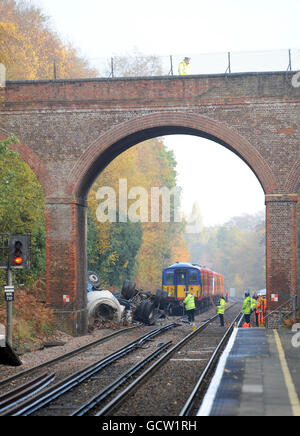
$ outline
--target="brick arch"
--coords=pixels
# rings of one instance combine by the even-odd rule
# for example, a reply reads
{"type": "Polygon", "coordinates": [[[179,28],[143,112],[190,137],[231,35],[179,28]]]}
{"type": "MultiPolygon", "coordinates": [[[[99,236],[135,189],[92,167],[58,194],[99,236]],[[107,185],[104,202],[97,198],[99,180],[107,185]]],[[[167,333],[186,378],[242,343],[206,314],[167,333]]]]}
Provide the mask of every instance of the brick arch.
{"type": "Polygon", "coordinates": [[[285,187],[285,192],[296,193],[300,188],[300,159],[299,159],[294,162],[294,163],[287,178],[286,184],[285,187]]]}
{"type": "Polygon", "coordinates": [[[93,182],[102,170],[117,156],[130,147],[150,138],[172,134],[187,134],[206,138],[214,141],[224,146],[239,156],[254,172],[266,194],[273,192],[278,187],[275,177],[267,163],[256,149],[243,137],[234,130],[221,123],[203,116],[191,113],[169,112],[162,112],[135,118],[120,124],[108,131],[91,144],[79,159],[69,175],[66,193],[75,198],[85,198],[93,182]]]}
{"type": "MultiPolygon", "coordinates": [[[[44,165],[36,153],[34,153],[30,147],[20,141],[19,143],[10,145],[10,148],[18,153],[22,160],[29,166],[36,176],[44,190],[45,195],[51,195],[53,191],[53,187],[54,185],[48,172],[44,165]]],[[[4,140],[8,138],[11,134],[0,128],[0,140],[4,140]]]]}

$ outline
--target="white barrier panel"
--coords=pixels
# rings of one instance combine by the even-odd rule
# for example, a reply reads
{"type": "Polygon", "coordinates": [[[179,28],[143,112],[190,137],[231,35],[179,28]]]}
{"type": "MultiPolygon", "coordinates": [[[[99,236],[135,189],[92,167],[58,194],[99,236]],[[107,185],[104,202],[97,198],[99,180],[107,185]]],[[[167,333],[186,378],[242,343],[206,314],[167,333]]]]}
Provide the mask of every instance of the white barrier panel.
{"type": "Polygon", "coordinates": [[[5,87],[6,83],[6,69],[5,65],[0,63],[0,87],[5,87]]]}
{"type": "Polygon", "coordinates": [[[5,326],[1,324],[0,325],[0,347],[4,347],[6,346],[5,335],[5,326]]]}

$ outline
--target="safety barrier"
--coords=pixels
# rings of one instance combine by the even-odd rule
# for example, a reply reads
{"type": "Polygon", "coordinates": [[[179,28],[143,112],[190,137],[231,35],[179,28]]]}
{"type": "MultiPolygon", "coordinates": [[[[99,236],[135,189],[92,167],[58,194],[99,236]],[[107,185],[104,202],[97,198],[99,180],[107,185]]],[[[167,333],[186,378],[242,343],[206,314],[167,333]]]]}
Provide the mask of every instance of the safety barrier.
{"type": "Polygon", "coordinates": [[[273,311],[268,313],[265,318],[265,324],[266,328],[272,328],[279,329],[282,324],[284,320],[290,317],[296,318],[297,304],[297,296],[293,296],[283,304],[273,311]]]}
{"type": "MultiPolygon", "coordinates": [[[[97,72],[95,77],[103,78],[140,77],[170,76],[178,74],[178,64],[187,56],[191,58],[188,73],[190,75],[226,74],[251,72],[294,71],[300,71],[300,48],[293,49],[280,49],[276,50],[228,52],[194,54],[190,53],[165,55],[143,54],[136,50],[132,53],[112,56],[104,56],[88,59],[89,67],[93,69],[97,72]]],[[[39,80],[65,79],[60,74],[60,66],[58,61],[54,60],[53,63],[51,77],[38,77],[39,80]]],[[[27,77],[18,77],[17,80],[25,80],[27,77]]],[[[67,77],[70,79],[78,79],[83,77],[67,77]]],[[[7,69],[7,75],[9,78],[9,66],[7,69]]]]}

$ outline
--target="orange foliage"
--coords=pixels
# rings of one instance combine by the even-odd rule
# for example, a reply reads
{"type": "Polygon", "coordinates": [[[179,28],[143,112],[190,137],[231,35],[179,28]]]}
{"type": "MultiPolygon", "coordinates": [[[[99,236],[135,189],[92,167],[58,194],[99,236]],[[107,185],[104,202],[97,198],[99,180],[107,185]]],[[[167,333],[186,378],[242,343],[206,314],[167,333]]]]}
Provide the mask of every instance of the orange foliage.
{"type": "Polygon", "coordinates": [[[182,234],[179,234],[177,238],[177,242],[172,248],[172,261],[177,262],[190,262],[190,253],[187,247],[182,234]]]}
{"type": "MultiPolygon", "coordinates": [[[[21,338],[25,335],[26,337],[30,336],[34,338],[44,334],[50,333],[53,327],[53,311],[47,307],[43,302],[44,285],[44,281],[37,281],[31,289],[15,289],[15,299],[13,303],[13,334],[14,338],[21,338]]],[[[6,322],[6,311],[4,302],[0,306],[0,323],[5,324],[6,322]]]]}
{"type": "Polygon", "coordinates": [[[70,45],[66,45],[62,43],[59,37],[50,27],[48,23],[48,18],[44,16],[40,9],[32,5],[14,0],[0,0],[0,62],[5,64],[7,68],[7,80],[30,80],[53,79],[54,69],[54,60],[56,61],[57,71],[57,78],[73,78],[94,77],[97,75],[97,71],[89,67],[87,61],[78,55],[75,48],[70,45]]]}

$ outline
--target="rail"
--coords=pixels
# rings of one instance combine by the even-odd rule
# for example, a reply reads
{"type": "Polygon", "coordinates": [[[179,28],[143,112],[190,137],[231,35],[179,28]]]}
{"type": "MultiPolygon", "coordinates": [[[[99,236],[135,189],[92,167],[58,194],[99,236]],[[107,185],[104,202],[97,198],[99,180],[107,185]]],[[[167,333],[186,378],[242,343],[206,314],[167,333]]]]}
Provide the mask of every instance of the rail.
{"type": "Polygon", "coordinates": [[[179,416],[189,416],[190,412],[193,407],[198,393],[202,387],[207,377],[213,368],[221,349],[229,336],[232,332],[236,324],[239,325],[243,317],[244,316],[239,313],[225,333],[223,337],[216,348],[207,365],[201,375],[190,396],[181,411],[179,416]]]}
{"type": "Polygon", "coordinates": [[[131,327],[121,330],[119,330],[109,335],[91,342],[87,344],[77,348],[71,351],[58,356],[50,360],[49,360],[13,375],[8,377],[0,381],[0,387],[1,387],[10,383],[15,383],[17,379],[29,376],[31,374],[40,370],[45,367],[67,359],[83,352],[87,350],[110,340],[120,335],[126,334],[129,330],[133,330],[137,327],[133,326],[135,327],[131,327]]]}
{"type": "Polygon", "coordinates": [[[175,323],[170,323],[165,326],[158,328],[130,343],[110,355],[64,379],[39,394],[28,400],[23,401],[16,406],[13,406],[1,413],[0,416],[27,416],[38,410],[48,404],[55,399],[67,392],[75,386],[83,382],[95,374],[108,365],[112,363],[136,349],[142,347],[145,342],[150,340],[164,331],[179,325],[175,323]]]}
{"type": "MultiPolygon", "coordinates": [[[[143,346],[144,342],[150,340],[165,330],[178,326],[175,322],[160,328],[158,328],[146,334],[101,360],[75,373],[39,394],[34,394],[34,398],[30,393],[31,398],[24,401],[20,393],[17,404],[11,405],[7,404],[4,410],[0,410],[0,416],[25,416],[30,415],[41,408],[45,406],[55,399],[66,393],[74,387],[87,380],[95,374],[118,359],[143,346]]],[[[84,415],[96,405],[100,403],[114,391],[120,388],[122,384],[139,371],[152,360],[155,359],[171,345],[171,341],[160,346],[156,351],[122,375],[109,386],[80,407],[80,409],[75,411],[71,416],[80,416],[84,415]]],[[[210,322],[219,316],[216,315],[211,318],[203,325],[201,326],[173,347],[160,358],[131,384],[125,389],[125,393],[135,389],[135,388],[144,377],[148,378],[157,369],[165,362],[168,357],[181,347],[190,339],[205,328],[210,322]]],[[[107,405],[102,412],[107,413],[107,405]]]]}
{"type": "Polygon", "coordinates": [[[156,371],[166,362],[167,362],[174,353],[181,348],[188,342],[207,327],[210,323],[218,317],[218,315],[214,315],[202,325],[188,335],[184,337],[181,341],[176,344],[170,349],[150,367],[128,386],[118,395],[114,398],[94,416],[106,416],[112,413],[124,400],[128,395],[137,389],[139,385],[143,383],[156,371]]]}
{"type": "Polygon", "coordinates": [[[0,413],[4,412],[7,409],[18,404],[19,402],[23,401],[43,389],[55,379],[55,373],[48,374],[46,373],[39,376],[23,385],[16,388],[0,396],[0,413]]]}
{"type": "Polygon", "coordinates": [[[167,343],[163,344],[153,353],[145,359],[137,364],[128,371],[124,373],[105,389],[93,397],[88,401],[71,414],[70,416],[81,416],[85,415],[92,409],[109,396],[113,392],[115,391],[131,377],[143,368],[143,367],[154,359],[171,345],[171,340],[167,343]]]}
{"type": "MultiPolygon", "coordinates": [[[[185,337],[171,348],[162,356],[147,369],[106,405],[102,409],[97,412],[95,416],[106,416],[110,414],[118,408],[124,401],[128,396],[138,389],[140,385],[144,383],[163,365],[168,362],[172,355],[184,346],[188,342],[196,336],[206,328],[210,323],[218,318],[218,314],[217,314],[207,320],[204,324],[200,326],[194,331],[185,337]]],[[[91,409],[91,404],[94,408],[95,405],[100,403],[100,401],[96,402],[94,398],[90,404],[90,406],[86,404],[74,414],[80,414],[80,416],[87,411],[91,409]]],[[[101,393],[96,396],[100,400],[102,396],[101,393]]],[[[227,309],[228,310],[235,306],[236,303],[227,309]]]]}

